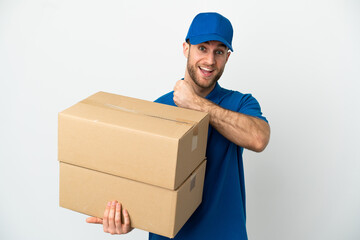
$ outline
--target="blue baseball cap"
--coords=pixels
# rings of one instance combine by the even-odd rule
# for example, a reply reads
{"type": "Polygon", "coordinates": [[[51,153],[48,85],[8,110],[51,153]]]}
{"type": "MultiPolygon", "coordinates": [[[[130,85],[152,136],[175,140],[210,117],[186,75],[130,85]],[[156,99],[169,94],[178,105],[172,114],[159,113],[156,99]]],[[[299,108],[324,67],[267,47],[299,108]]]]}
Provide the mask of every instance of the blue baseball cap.
{"type": "Polygon", "coordinates": [[[212,12],[206,13],[200,13],[196,15],[191,24],[185,40],[185,41],[189,40],[190,43],[194,45],[209,41],[219,41],[223,43],[232,51],[233,51],[232,45],[233,29],[230,21],[226,18],[218,13],[212,12]]]}

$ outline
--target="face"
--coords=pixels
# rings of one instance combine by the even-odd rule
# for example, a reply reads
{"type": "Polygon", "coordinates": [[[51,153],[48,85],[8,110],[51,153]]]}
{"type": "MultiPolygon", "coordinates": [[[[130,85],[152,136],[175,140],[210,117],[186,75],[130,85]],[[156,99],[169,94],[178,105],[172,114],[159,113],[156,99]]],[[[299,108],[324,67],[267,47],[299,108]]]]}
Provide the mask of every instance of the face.
{"type": "Polygon", "coordinates": [[[191,45],[187,43],[184,43],[184,54],[187,58],[187,72],[192,80],[199,88],[204,90],[208,89],[212,89],[221,76],[224,70],[227,61],[230,54],[227,47],[222,43],[218,41],[210,41],[195,45],[191,45]]]}

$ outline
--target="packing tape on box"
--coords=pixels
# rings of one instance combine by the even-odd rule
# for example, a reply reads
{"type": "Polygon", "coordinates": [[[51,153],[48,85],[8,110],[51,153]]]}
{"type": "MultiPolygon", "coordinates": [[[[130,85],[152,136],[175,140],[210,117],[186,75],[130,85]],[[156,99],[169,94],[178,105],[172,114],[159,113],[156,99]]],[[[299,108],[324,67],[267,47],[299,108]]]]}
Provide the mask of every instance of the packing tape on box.
{"type": "Polygon", "coordinates": [[[197,174],[196,173],[191,176],[191,178],[190,182],[191,180],[190,185],[190,193],[195,186],[196,184],[196,176],[197,174]]]}
{"type": "Polygon", "coordinates": [[[193,152],[197,147],[198,143],[198,125],[197,127],[198,122],[186,120],[184,119],[178,119],[180,118],[172,119],[163,117],[144,113],[133,109],[130,109],[116,105],[108,103],[103,103],[89,99],[85,99],[80,102],[81,103],[107,108],[126,112],[136,114],[142,115],[146,116],[175,122],[183,124],[188,124],[193,126],[190,130],[194,130],[193,131],[192,143],[191,148],[193,152]]]}
{"type": "Polygon", "coordinates": [[[187,120],[178,118],[174,119],[167,118],[159,116],[148,114],[139,111],[133,110],[135,109],[130,109],[123,107],[107,103],[103,103],[88,99],[86,99],[79,102],[82,103],[96,106],[103,107],[110,109],[112,109],[127,112],[142,115],[150,117],[157,118],[170,121],[186,124],[193,125],[193,126],[197,124],[198,124],[198,122],[192,121],[187,120]]]}
{"type": "MultiPolygon", "coordinates": [[[[196,134],[197,135],[194,134],[192,138],[192,150],[190,151],[194,151],[197,147],[198,139],[198,135],[196,134]]],[[[195,133],[195,130],[194,131],[195,133]]]]}
{"type": "MultiPolygon", "coordinates": [[[[198,144],[198,138],[199,132],[197,122],[192,122],[192,128],[191,127],[190,131],[192,130],[192,134],[193,134],[192,138],[191,151],[193,151],[197,148],[198,144]]],[[[179,120],[182,121],[187,121],[185,120],[179,120]]]]}

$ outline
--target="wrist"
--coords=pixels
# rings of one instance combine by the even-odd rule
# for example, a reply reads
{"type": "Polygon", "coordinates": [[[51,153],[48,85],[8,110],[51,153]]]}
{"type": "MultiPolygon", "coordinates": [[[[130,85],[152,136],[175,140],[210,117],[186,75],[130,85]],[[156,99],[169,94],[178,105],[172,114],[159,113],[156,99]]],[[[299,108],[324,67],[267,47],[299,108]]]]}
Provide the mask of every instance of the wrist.
{"type": "Polygon", "coordinates": [[[211,105],[212,103],[208,100],[200,96],[196,95],[193,102],[193,109],[199,111],[206,112],[210,112],[211,105]]]}

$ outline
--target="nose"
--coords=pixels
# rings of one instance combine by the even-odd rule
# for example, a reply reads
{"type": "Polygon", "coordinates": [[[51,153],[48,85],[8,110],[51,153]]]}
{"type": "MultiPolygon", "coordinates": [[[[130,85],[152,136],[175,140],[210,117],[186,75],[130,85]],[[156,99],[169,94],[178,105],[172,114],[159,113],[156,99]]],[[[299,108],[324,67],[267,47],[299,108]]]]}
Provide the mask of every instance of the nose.
{"type": "Polygon", "coordinates": [[[206,56],[205,63],[210,66],[210,65],[214,65],[216,61],[215,60],[215,54],[213,52],[209,52],[206,56]]]}

